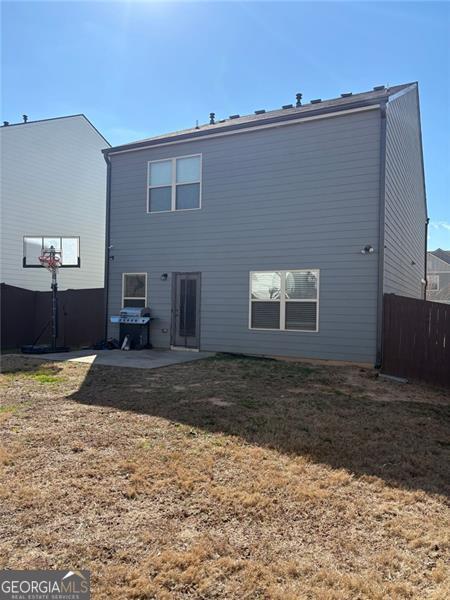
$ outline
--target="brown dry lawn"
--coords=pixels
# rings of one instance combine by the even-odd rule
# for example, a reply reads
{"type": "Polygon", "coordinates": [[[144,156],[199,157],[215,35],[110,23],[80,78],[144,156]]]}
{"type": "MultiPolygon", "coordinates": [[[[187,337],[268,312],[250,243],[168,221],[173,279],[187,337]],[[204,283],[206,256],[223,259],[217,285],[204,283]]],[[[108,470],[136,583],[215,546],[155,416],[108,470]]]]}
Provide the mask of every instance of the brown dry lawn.
{"type": "Polygon", "coordinates": [[[379,380],[371,370],[219,356],[194,363],[150,371],[47,362],[18,356],[4,356],[1,384],[0,568],[90,568],[94,599],[247,599],[450,598],[449,563],[449,394],[445,391],[421,385],[401,385],[379,380]]]}

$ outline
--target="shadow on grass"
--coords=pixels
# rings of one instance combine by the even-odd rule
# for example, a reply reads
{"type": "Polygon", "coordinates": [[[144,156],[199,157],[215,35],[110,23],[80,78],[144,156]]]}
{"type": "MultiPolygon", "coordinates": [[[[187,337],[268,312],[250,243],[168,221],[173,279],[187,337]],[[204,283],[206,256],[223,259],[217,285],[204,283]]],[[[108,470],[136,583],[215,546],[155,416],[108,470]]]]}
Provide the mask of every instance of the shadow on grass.
{"type": "MultiPolygon", "coordinates": [[[[375,380],[371,372],[340,367],[312,367],[305,364],[222,356],[157,370],[123,369],[93,366],[88,373],[81,387],[71,398],[77,402],[163,418],[208,432],[237,436],[250,444],[271,448],[289,455],[302,455],[335,468],[344,468],[358,476],[376,476],[393,485],[443,494],[449,494],[449,405],[420,401],[420,390],[427,394],[427,387],[416,387],[416,398],[407,399],[413,386],[400,387],[375,380]],[[378,400],[371,396],[377,389],[392,390],[394,399],[378,400]],[[406,399],[394,398],[402,394],[406,399]]],[[[439,391],[430,390],[431,394],[439,396],[439,391]]]]}

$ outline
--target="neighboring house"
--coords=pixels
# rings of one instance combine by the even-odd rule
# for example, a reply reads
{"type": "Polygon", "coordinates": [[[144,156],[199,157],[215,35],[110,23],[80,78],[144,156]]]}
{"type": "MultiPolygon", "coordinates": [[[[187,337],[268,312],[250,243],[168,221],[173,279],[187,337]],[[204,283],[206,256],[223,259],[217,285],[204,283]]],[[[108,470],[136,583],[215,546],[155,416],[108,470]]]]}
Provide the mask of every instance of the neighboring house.
{"type": "Polygon", "coordinates": [[[106,165],[101,151],[108,143],[83,114],[64,117],[6,125],[0,128],[1,158],[1,246],[0,279],[3,283],[32,290],[50,290],[50,278],[48,272],[39,266],[38,258],[43,246],[55,245],[62,253],[62,264],[81,268],[63,268],[59,274],[59,289],[102,288],[104,283],[106,165]]]}
{"type": "MultiPolygon", "coordinates": [[[[411,83],[323,101],[317,100],[302,106],[297,95],[297,105],[241,117],[237,115],[209,124],[104,150],[109,166],[108,222],[107,241],[111,246],[108,274],[108,316],[116,315],[124,305],[150,306],[155,320],[151,327],[154,346],[273,355],[374,362],[380,359],[383,292],[420,298],[424,296],[426,207],[417,83],[411,83]]],[[[118,326],[109,324],[109,335],[119,336],[118,326]]]]}
{"type": "Polygon", "coordinates": [[[450,251],[446,251],[439,248],[438,249],[427,253],[427,300],[446,303],[450,303],[450,251]]]}

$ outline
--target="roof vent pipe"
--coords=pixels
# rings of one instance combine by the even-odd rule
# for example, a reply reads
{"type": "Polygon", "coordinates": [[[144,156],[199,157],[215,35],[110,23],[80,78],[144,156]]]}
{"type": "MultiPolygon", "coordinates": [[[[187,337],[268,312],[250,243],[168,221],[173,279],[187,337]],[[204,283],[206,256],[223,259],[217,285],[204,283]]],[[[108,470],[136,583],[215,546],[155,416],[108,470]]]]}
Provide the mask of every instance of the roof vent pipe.
{"type": "Polygon", "coordinates": [[[375,91],[380,91],[385,89],[385,86],[383,85],[379,85],[381,86],[376,86],[372,89],[375,91]]]}
{"type": "Polygon", "coordinates": [[[293,108],[293,105],[291,104],[286,104],[288,105],[284,105],[283,104],[282,109],[288,109],[293,108]]]}
{"type": "Polygon", "coordinates": [[[263,114],[267,111],[265,109],[262,109],[254,111],[255,115],[258,115],[263,114]]]}
{"type": "Polygon", "coordinates": [[[296,107],[300,107],[302,104],[302,93],[297,93],[296,96],[296,107]]]}
{"type": "Polygon", "coordinates": [[[341,96],[343,98],[351,97],[352,96],[352,92],[348,92],[350,93],[342,93],[341,96]]]}
{"type": "Polygon", "coordinates": [[[240,117],[240,115],[238,114],[234,114],[236,115],[230,115],[229,118],[231,119],[235,119],[240,117]]]}
{"type": "Polygon", "coordinates": [[[312,104],[316,104],[322,102],[322,100],[320,99],[314,99],[310,101],[311,103],[312,104]]]}
{"type": "Polygon", "coordinates": [[[5,127],[10,125],[9,121],[3,121],[3,126],[5,127]]]}
{"type": "Polygon", "coordinates": [[[28,116],[25,114],[22,115],[23,121],[25,123],[27,123],[28,119],[28,116]]]}
{"type": "Polygon", "coordinates": [[[210,125],[215,124],[215,113],[213,112],[211,112],[209,116],[210,120],[209,123],[210,125]]]}

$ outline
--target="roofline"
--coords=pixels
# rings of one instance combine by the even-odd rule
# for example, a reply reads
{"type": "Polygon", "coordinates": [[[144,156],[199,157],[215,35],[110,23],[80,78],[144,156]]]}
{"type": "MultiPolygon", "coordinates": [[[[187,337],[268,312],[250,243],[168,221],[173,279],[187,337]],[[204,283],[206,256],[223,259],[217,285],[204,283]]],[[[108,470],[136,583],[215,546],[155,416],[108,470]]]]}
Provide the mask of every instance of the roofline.
{"type": "Polygon", "coordinates": [[[394,100],[399,97],[409,92],[413,89],[417,89],[418,87],[418,82],[416,81],[404,85],[403,89],[402,89],[397,92],[393,94],[387,94],[386,97],[386,101],[388,102],[394,100]]]}
{"type": "MultiPolygon", "coordinates": [[[[425,205],[425,214],[427,219],[429,219],[427,199],[427,195],[425,173],[425,167],[423,145],[422,127],[421,120],[421,111],[420,104],[419,89],[418,82],[415,82],[415,88],[417,108],[418,115],[419,129],[419,135],[421,158],[421,166],[423,186],[423,190],[425,205]]],[[[427,239],[426,242],[427,245],[427,239]]]]}
{"type": "Polygon", "coordinates": [[[388,97],[387,102],[392,101],[410,92],[414,91],[415,93],[419,130],[419,139],[421,162],[422,181],[422,185],[425,208],[425,215],[426,219],[429,219],[428,211],[426,187],[425,170],[424,161],[423,142],[421,120],[420,102],[419,93],[419,86],[417,81],[405,85],[405,88],[394,94],[388,97]]]}
{"type": "Polygon", "coordinates": [[[413,87],[417,86],[417,82],[406,84],[404,89],[394,94],[389,94],[389,88],[385,89],[386,93],[376,98],[363,100],[351,100],[347,103],[332,107],[319,107],[314,110],[308,110],[302,115],[301,109],[296,113],[290,113],[286,115],[279,114],[271,117],[269,113],[266,118],[231,125],[228,121],[226,125],[217,124],[213,129],[193,131],[186,133],[181,132],[177,135],[169,134],[157,137],[112,147],[103,150],[104,154],[112,154],[154,147],[164,144],[185,141],[190,141],[225,134],[228,132],[237,132],[241,130],[246,131],[266,125],[272,125],[292,122],[293,121],[305,120],[310,117],[329,115],[358,108],[378,106],[395,96],[408,91],[413,87]]]}
{"type": "Polygon", "coordinates": [[[432,255],[434,259],[436,259],[440,261],[442,263],[448,268],[450,268],[450,263],[441,258],[441,257],[433,253],[440,249],[439,248],[433,251],[427,251],[427,255],[432,255]]]}
{"type": "Polygon", "coordinates": [[[88,123],[100,136],[108,145],[110,148],[111,146],[110,142],[103,136],[103,135],[93,124],[86,116],[84,113],[82,113],[78,116],[81,116],[85,118],[85,119],[88,123]]]}
{"type": "Polygon", "coordinates": [[[111,155],[140,150],[166,145],[199,140],[212,137],[226,136],[231,134],[244,133],[253,130],[292,124],[306,121],[335,116],[368,110],[376,109],[380,106],[380,101],[374,102],[374,101],[342,106],[335,110],[316,110],[308,112],[301,116],[297,114],[276,117],[269,119],[243,123],[238,125],[222,127],[212,130],[193,132],[187,134],[171,135],[151,140],[114,147],[102,150],[103,154],[111,155]]]}
{"type": "Polygon", "coordinates": [[[8,128],[27,125],[37,123],[41,123],[50,121],[67,119],[72,118],[79,117],[83,117],[88,123],[108,145],[111,149],[111,145],[109,142],[102,134],[93,124],[86,116],[85,114],[81,113],[76,113],[78,114],[59,116],[61,117],[54,117],[45,119],[29,120],[27,122],[11,123],[9,125],[0,127],[0,131],[1,130],[8,128]]]}

